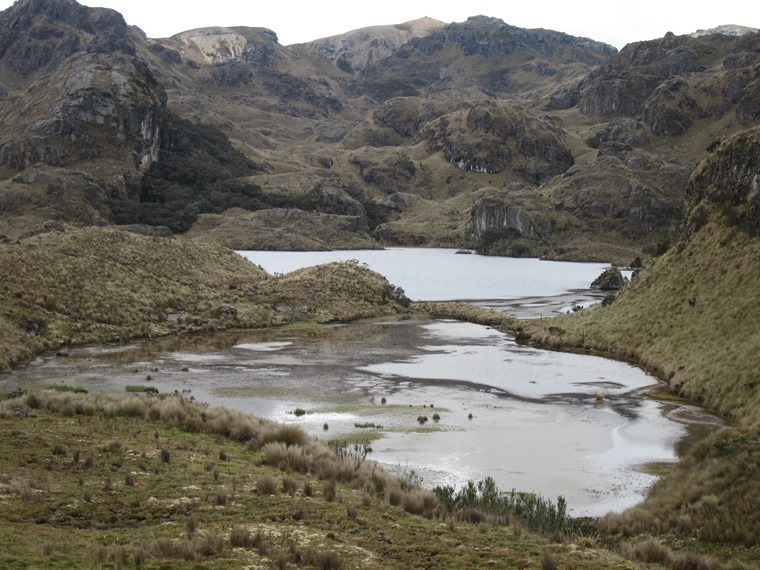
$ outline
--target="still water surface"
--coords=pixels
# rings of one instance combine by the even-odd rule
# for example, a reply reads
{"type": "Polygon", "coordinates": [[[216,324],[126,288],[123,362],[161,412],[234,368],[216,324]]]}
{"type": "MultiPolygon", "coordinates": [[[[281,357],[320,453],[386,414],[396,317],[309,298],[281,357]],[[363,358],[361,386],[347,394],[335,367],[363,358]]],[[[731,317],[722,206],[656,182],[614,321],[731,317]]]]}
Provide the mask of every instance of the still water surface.
{"type": "MultiPolygon", "coordinates": [[[[416,471],[427,485],[464,483],[491,475],[503,490],[535,491],[551,498],[564,494],[574,514],[598,515],[630,506],[641,499],[655,478],[640,469],[644,463],[676,460],[678,447],[712,421],[698,410],[639,398],[636,391],[656,381],[633,366],[601,358],[536,350],[520,346],[500,332],[466,322],[395,319],[303,330],[250,331],[74,350],[66,359],[46,355],[0,379],[0,389],[54,383],[77,384],[92,390],[123,391],[125,385],[144,382],[148,373],[160,392],[180,391],[208,404],[235,408],[280,421],[298,422],[311,433],[323,438],[374,439],[372,458],[392,468],[416,471]],[[298,406],[310,413],[297,419],[291,412],[298,406]],[[420,425],[418,416],[428,416],[428,421],[420,425]],[[604,402],[597,402],[597,393],[604,393],[604,402]]],[[[579,295],[605,266],[598,264],[567,264],[458,255],[449,250],[392,250],[384,252],[337,252],[337,260],[355,259],[372,265],[375,254],[399,273],[386,276],[419,299],[458,299],[517,299],[529,293],[532,305],[546,308],[553,298],[534,295],[579,295]],[[450,279],[440,282],[435,268],[445,266],[447,274],[476,275],[483,262],[493,262],[494,275],[479,278],[497,288],[479,288],[477,280],[461,291],[450,279]],[[529,274],[535,282],[509,289],[505,279],[521,283],[529,274]],[[420,284],[408,276],[415,274],[422,276],[420,284]]],[[[273,272],[292,270],[292,255],[280,252],[247,252],[243,254],[273,272]]],[[[326,254],[297,254],[323,263],[326,254]]]]}
{"type": "Polygon", "coordinates": [[[383,275],[393,284],[402,287],[411,300],[420,301],[507,299],[559,296],[573,290],[587,290],[590,284],[609,265],[597,263],[577,263],[545,261],[541,260],[456,254],[454,249],[389,248],[384,250],[366,250],[310,252],[244,251],[237,252],[272,273],[285,273],[308,266],[337,261],[356,260],[383,275]]]}

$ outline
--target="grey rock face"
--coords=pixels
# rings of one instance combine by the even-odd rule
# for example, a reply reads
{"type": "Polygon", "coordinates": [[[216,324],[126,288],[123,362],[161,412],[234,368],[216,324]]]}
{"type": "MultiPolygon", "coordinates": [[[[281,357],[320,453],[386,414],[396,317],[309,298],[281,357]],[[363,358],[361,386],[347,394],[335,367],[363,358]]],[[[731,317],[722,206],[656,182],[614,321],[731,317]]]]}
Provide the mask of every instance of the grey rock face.
{"type": "Polygon", "coordinates": [[[135,50],[128,38],[128,28],[121,14],[111,9],[85,7],[72,0],[19,0],[0,15],[0,56],[5,66],[23,76],[29,76],[40,70],[50,70],[58,67],[69,57],[79,51],[95,53],[118,52],[128,55],[135,55],[135,50]]]}
{"type": "Polygon", "coordinates": [[[9,168],[20,169],[39,162],[52,165],[64,165],[85,157],[94,158],[107,151],[120,147],[133,155],[134,167],[143,172],[157,159],[163,142],[163,126],[167,113],[165,92],[156,82],[149,70],[140,60],[118,53],[104,54],[81,54],[73,57],[63,66],[37,83],[33,93],[40,117],[30,125],[28,139],[17,142],[6,140],[2,145],[0,160],[9,168]]]}
{"type": "Polygon", "coordinates": [[[472,225],[467,237],[468,241],[474,242],[478,240],[485,231],[496,229],[514,229],[522,236],[532,239],[537,239],[541,236],[536,230],[530,217],[518,208],[502,203],[497,203],[487,200],[474,206],[472,210],[472,225]]]}

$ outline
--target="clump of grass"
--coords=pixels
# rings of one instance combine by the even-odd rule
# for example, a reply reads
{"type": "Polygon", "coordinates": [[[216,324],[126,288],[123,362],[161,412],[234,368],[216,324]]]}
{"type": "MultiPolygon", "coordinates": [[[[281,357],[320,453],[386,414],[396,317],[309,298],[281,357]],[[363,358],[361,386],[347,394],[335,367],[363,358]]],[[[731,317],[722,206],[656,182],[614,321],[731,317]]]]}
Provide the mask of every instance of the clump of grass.
{"type": "Polygon", "coordinates": [[[325,500],[329,502],[334,501],[337,495],[336,484],[334,479],[322,481],[322,495],[325,500]]]}
{"type": "Polygon", "coordinates": [[[343,567],[342,562],[338,554],[333,550],[319,550],[314,561],[316,567],[320,570],[339,570],[343,567]]]}
{"type": "Polygon", "coordinates": [[[702,555],[691,552],[686,552],[675,556],[670,562],[668,567],[672,570],[723,570],[723,566],[719,561],[702,555]]]}
{"type": "Polygon", "coordinates": [[[435,494],[427,491],[415,490],[404,494],[401,501],[401,505],[406,512],[427,517],[432,518],[436,510],[439,506],[439,501],[435,494]]]}
{"type": "Polygon", "coordinates": [[[294,415],[298,417],[300,417],[306,415],[307,413],[305,409],[298,407],[293,412],[294,415]]]}
{"type": "Polygon", "coordinates": [[[624,549],[623,553],[629,560],[646,563],[668,563],[672,557],[670,550],[663,546],[657,540],[649,539],[628,546],[624,549]]]}
{"type": "Polygon", "coordinates": [[[201,555],[207,557],[215,557],[221,554],[224,550],[225,546],[223,538],[217,533],[213,531],[207,530],[200,533],[197,541],[194,545],[197,552],[201,555]]]}
{"type": "Polygon", "coordinates": [[[266,555],[268,549],[265,538],[260,529],[255,534],[246,526],[238,525],[233,528],[230,534],[230,543],[233,547],[249,549],[255,548],[261,555],[266,555]]]}
{"type": "Polygon", "coordinates": [[[549,549],[544,549],[541,559],[541,566],[542,570],[557,570],[558,567],[551,552],[550,553],[549,549]]]}
{"type": "Polygon", "coordinates": [[[401,505],[404,495],[403,491],[397,487],[392,487],[387,490],[386,494],[386,498],[387,502],[393,506],[397,506],[401,505]]]}
{"type": "Polygon", "coordinates": [[[284,477],[282,480],[282,488],[283,492],[291,496],[294,496],[297,490],[298,485],[296,481],[289,477],[284,477]]]}
{"type": "Polygon", "coordinates": [[[276,442],[280,442],[288,446],[304,445],[308,441],[308,437],[306,433],[300,426],[293,424],[277,424],[270,427],[263,432],[262,439],[263,443],[276,442]]]}
{"type": "Polygon", "coordinates": [[[304,563],[315,567],[319,570],[339,570],[344,566],[338,554],[333,550],[324,550],[313,547],[308,547],[299,552],[297,558],[304,563]]]}
{"type": "Polygon", "coordinates": [[[278,487],[277,482],[274,477],[267,475],[263,475],[258,477],[256,481],[256,490],[259,495],[276,495],[278,492],[278,487]]]}
{"type": "Polygon", "coordinates": [[[162,462],[165,463],[169,463],[171,459],[171,452],[168,448],[162,447],[161,446],[160,453],[160,457],[162,462]]]}

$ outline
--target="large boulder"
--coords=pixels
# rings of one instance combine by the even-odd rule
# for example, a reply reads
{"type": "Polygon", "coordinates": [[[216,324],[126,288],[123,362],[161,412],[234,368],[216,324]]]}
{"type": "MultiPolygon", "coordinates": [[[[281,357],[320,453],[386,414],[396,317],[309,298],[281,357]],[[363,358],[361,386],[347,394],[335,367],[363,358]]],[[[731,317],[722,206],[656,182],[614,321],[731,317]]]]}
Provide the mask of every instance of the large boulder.
{"type": "Polygon", "coordinates": [[[598,289],[604,291],[612,291],[621,289],[625,285],[625,280],[619,268],[614,266],[607,269],[591,283],[591,289],[598,289]]]}

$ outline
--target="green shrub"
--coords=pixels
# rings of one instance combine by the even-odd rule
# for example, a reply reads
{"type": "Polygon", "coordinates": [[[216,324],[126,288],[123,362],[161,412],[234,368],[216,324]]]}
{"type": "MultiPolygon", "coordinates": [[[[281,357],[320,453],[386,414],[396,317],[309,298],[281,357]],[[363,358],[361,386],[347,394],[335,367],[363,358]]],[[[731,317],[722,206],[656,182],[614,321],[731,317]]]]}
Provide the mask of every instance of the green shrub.
{"type": "Polygon", "coordinates": [[[156,394],[160,391],[155,387],[143,385],[127,385],[124,390],[128,393],[137,393],[156,394]]]}
{"type": "Polygon", "coordinates": [[[476,509],[486,514],[506,521],[517,519],[528,528],[536,532],[549,533],[557,531],[569,534],[582,534],[590,532],[592,528],[588,525],[571,518],[567,513],[567,505],[563,496],[558,497],[556,504],[534,493],[519,493],[514,490],[509,493],[501,493],[492,478],[488,477],[477,484],[471,481],[457,492],[452,486],[435,487],[433,491],[444,508],[453,513],[466,509],[476,509]]]}

